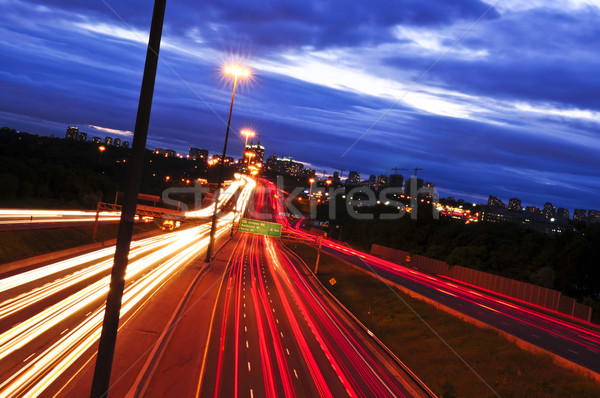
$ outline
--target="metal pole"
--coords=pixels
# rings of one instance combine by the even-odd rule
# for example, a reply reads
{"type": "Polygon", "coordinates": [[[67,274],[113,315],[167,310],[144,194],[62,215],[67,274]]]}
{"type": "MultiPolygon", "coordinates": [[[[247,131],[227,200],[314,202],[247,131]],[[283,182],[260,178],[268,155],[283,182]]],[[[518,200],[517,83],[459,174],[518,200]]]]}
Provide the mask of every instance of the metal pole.
{"type": "Polygon", "coordinates": [[[317,274],[319,262],[320,258],[322,241],[323,237],[319,237],[319,241],[318,252],[315,267],[314,273],[315,275],[317,274]]]}
{"type": "Polygon", "coordinates": [[[95,221],[93,230],[93,234],[92,239],[94,243],[96,240],[97,229],[99,220],[99,215],[101,204],[100,200],[97,204],[97,209],[95,217],[95,221]]]}
{"type": "Polygon", "coordinates": [[[166,0],[155,0],[143,77],[141,88],[131,153],[121,217],[118,233],[110,284],[98,350],[90,397],[94,398],[107,397],[110,386],[110,379],[118,329],[122,297],[125,283],[124,279],[127,265],[138,195],[142,172],[156,73],[166,4],[166,0]]]}
{"type": "Polygon", "coordinates": [[[219,197],[222,184],[222,176],[224,165],[224,159],[225,159],[231,120],[233,106],[237,81],[237,75],[235,75],[232,96],[228,120],[225,139],[222,157],[221,156],[219,167],[217,186],[215,197],[215,206],[213,214],[210,236],[205,262],[210,262],[213,248],[214,244],[214,239],[217,220],[218,206],[219,197]]]}
{"type": "Polygon", "coordinates": [[[237,211],[237,206],[238,196],[238,191],[236,190],[234,194],[234,204],[233,217],[231,225],[230,237],[234,236],[233,235],[234,230],[235,218],[237,211]]]}

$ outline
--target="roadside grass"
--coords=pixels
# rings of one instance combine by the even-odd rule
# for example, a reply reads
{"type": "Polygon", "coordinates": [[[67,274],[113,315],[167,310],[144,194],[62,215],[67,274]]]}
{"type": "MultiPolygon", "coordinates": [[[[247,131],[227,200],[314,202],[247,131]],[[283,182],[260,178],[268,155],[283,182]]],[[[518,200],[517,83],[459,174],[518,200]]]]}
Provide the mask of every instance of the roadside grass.
{"type": "MultiPolygon", "coordinates": [[[[41,229],[6,231],[0,231],[0,264],[18,260],[51,252],[72,248],[78,246],[93,243],[93,225],[85,226],[41,229]]],[[[118,230],[118,224],[114,224],[104,225],[100,224],[97,231],[96,240],[103,241],[116,238],[118,230]]],[[[156,223],[136,223],[133,232],[134,234],[160,228],[156,223]]]]}
{"type": "MultiPolygon", "coordinates": [[[[413,298],[395,288],[391,289],[379,279],[332,256],[321,252],[318,277],[326,287],[440,397],[493,397],[497,394],[502,397],[600,397],[600,385],[594,381],[553,363],[549,355],[531,353],[521,349],[501,336],[492,328],[480,328],[459,319],[425,302],[413,298]],[[332,286],[328,281],[334,277],[337,283],[332,286]],[[425,324],[423,320],[432,327],[434,334],[425,324]]],[[[290,243],[288,247],[295,251],[312,268],[316,259],[316,249],[306,245],[290,243]]]]}

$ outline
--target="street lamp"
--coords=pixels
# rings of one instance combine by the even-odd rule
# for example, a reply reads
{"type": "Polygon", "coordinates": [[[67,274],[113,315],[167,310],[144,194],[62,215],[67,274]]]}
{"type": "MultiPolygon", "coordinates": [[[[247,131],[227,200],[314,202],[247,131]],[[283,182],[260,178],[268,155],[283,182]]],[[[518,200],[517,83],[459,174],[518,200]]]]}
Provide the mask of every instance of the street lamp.
{"type": "Polygon", "coordinates": [[[310,206],[310,202],[312,197],[312,191],[313,185],[315,181],[314,177],[309,179],[310,184],[309,193],[309,204],[310,206]]]}
{"type": "Polygon", "coordinates": [[[246,78],[250,76],[250,69],[237,65],[227,65],[224,70],[225,74],[233,76],[234,80],[229,114],[224,144],[223,153],[220,159],[220,165],[218,175],[217,188],[215,196],[215,206],[213,214],[210,236],[205,262],[210,262],[213,246],[217,220],[218,204],[222,182],[222,176],[224,164],[224,160],[226,156],[226,152],[231,119],[233,106],[238,78],[246,78]]]}
{"type": "MultiPolygon", "coordinates": [[[[244,154],[246,154],[246,151],[248,139],[249,137],[253,137],[255,136],[255,132],[251,130],[247,129],[241,131],[241,134],[245,136],[244,154]]],[[[244,155],[244,159],[245,161],[245,157],[244,155]]]]}

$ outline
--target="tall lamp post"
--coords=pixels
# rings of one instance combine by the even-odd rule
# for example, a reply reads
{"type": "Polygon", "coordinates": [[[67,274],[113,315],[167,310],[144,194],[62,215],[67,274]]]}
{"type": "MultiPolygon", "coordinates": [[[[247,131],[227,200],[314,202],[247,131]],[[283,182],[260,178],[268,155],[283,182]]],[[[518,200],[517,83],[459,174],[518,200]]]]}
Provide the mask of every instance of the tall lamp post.
{"type": "Polygon", "coordinates": [[[310,185],[309,190],[309,206],[312,198],[312,193],[313,185],[315,181],[315,179],[314,178],[310,178],[309,181],[310,185]]]}
{"type": "Polygon", "coordinates": [[[224,144],[223,153],[220,159],[218,175],[217,188],[215,196],[214,210],[213,215],[209,242],[205,262],[210,262],[212,254],[212,250],[214,245],[214,241],[217,219],[219,197],[222,184],[222,176],[226,154],[227,145],[233,106],[238,78],[243,77],[250,77],[250,70],[246,68],[236,65],[230,65],[225,68],[225,73],[234,77],[234,81],[233,86],[231,102],[228,120],[224,144]]]}

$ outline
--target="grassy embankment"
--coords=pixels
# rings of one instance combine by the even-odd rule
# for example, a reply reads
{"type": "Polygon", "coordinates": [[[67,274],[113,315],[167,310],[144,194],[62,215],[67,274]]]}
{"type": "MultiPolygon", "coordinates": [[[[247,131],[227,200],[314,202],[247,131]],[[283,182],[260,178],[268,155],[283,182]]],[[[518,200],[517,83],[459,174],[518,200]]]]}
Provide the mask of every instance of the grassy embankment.
{"type": "MultiPolygon", "coordinates": [[[[372,331],[440,397],[495,397],[491,389],[502,397],[600,397],[600,385],[593,381],[555,364],[549,356],[527,352],[503,338],[493,329],[482,329],[454,317],[422,301],[413,298],[396,289],[390,290],[381,280],[334,257],[321,253],[318,277],[329,290],[372,331]],[[429,329],[420,317],[454,350],[456,354],[429,329]],[[337,282],[333,287],[327,282],[334,277],[337,282]],[[458,356],[462,358],[473,370],[469,369],[458,356]],[[487,387],[479,376],[492,388],[487,387]],[[410,306],[419,316],[415,315],[410,306]]],[[[288,245],[309,264],[314,265],[316,257],[316,249],[305,245],[292,244],[288,245]]]]}
{"type": "MultiPolygon", "coordinates": [[[[0,264],[52,252],[71,248],[92,243],[93,225],[87,226],[26,230],[4,231],[0,232],[0,264]]],[[[96,241],[103,241],[116,238],[118,229],[118,224],[103,225],[101,223],[98,227],[96,241]]],[[[134,234],[156,229],[158,229],[158,225],[154,223],[137,223],[134,227],[134,234]]]]}

